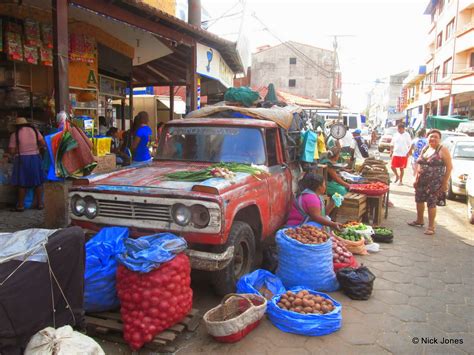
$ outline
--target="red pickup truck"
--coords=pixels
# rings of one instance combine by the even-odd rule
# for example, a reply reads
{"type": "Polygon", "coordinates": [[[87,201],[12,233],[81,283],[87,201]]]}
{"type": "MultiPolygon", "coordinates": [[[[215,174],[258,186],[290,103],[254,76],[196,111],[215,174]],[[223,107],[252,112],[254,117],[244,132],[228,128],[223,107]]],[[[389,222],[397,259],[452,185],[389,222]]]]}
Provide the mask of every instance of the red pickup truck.
{"type": "Polygon", "coordinates": [[[272,121],[256,119],[194,118],[172,121],[165,125],[161,136],[158,152],[153,162],[123,169],[109,174],[92,176],[77,181],[69,192],[71,223],[93,231],[108,225],[129,227],[133,236],[167,231],[180,235],[187,240],[192,267],[196,269],[211,271],[211,280],[218,294],[232,293],[238,278],[252,270],[255,265],[257,253],[261,251],[266,239],[273,236],[285,223],[300,170],[295,154],[287,144],[288,137],[285,130],[272,121]],[[171,181],[165,178],[166,174],[173,172],[198,170],[220,162],[232,162],[257,165],[269,173],[260,178],[244,173],[237,173],[235,179],[212,178],[202,182],[171,181]]]}

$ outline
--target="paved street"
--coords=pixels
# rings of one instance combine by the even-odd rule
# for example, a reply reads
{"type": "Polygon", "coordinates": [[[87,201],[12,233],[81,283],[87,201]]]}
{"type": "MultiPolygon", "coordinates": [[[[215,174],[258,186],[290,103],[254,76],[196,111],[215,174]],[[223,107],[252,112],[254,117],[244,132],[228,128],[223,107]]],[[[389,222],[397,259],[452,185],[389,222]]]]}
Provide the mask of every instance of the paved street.
{"type": "MultiPolygon", "coordinates": [[[[422,229],[407,226],[406,222],[415,218],[412,187],[392,185],[391,199],[395,207],[390,208],[386,226],[393,228],[395,232],[394,244],[382,244],[380,253],[357,258],[371,269],[377,277],[372,298],[367,301],[353,301],[339,292],[330,294],[343,304],[343,326],[339,332],[323,337],[306,337],[283,333],[265,319],[258,328],[237,344],[218,344],[207,335],[203,325],[194,333],[177,343],[177,354],[199,353],[258,354],[293,354],[316,353],[351,354],[382,354],[386,353],[405,354],[463,354],[473,352],[474,346],[474,279],[473,250],[474,227],[466,222],[465,202],[459,201],[448,201],[448,207],[438,209],[438,228],[435,236],[425,236],[422,229]],[[426,337],[442,342],[443,338],[453,341],[458,340],[458,344],[442,345],[412,344],[415,337],[419,339],[426,337]]],[[[30,210],[23,215],[2,211],[0,217],[2,231],[26,227],[30,224],[37,226],[41,223],[41,215],[30,210]]],[[[218,303],[219,299],[214,296],[206,284],[195,282],[195,307],[203,311],[218,303]]],[[[107,353],[129,353],[128,348],[122,345],[100,342],[107,353]]]]}

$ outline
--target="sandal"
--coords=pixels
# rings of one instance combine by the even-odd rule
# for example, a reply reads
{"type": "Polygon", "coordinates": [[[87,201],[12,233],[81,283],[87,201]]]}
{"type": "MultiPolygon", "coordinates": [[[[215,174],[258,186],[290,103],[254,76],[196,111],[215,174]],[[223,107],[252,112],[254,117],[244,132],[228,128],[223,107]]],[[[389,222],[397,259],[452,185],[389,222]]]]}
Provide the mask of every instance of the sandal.
{"type": "Polygon", "coordinates": [[[417,221],[413,221],[411,222],[407,222],[408,225],[414,227],[423,227],[424,225],[424,223],[418,223],[417,221]]]}
{"type": "Polygon", "coordinates": [[[426,235],[434,235],[435,233],[434,227],[433,229],[429,228],[427,228],[424,233],[426,235]]]}

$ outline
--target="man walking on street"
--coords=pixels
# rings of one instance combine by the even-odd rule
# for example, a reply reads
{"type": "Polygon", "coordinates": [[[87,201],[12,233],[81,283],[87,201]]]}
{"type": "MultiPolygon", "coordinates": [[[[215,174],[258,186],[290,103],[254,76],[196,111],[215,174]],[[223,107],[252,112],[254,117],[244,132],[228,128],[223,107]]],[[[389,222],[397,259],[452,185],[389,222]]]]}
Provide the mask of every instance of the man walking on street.
{"type": "Polygon", "coordinates": [[[403,185],[404,168],[406,168],[410,149],[411,145],[411,138],[409,133],[405,131],[405,125],[402,123],[398,125],[398,131],[392,138],[390,154],[391,160],[391,166],[392,170],[396,177],[395,183],[399,181],[399,185],[403,185]],[[400,171],[400,173],[397,172],[397,167],[400,171]]]}

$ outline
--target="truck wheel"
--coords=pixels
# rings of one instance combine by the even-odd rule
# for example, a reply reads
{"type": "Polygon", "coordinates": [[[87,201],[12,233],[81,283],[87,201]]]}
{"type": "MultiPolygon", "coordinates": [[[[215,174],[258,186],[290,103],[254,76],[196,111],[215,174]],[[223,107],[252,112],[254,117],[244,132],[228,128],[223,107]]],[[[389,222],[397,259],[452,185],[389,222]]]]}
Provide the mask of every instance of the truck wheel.
{"type": "Polygon", "coordinates": [[[238,279],[252,270],[254,266],[255,252],[255,239],[253,231],[249,225],[244,222],[238,221],[233,223],[226,247],[230,246],[234,246],[234,256],[232,260],[226,268],[216,272],[213,278],[213,285],[216,293],[220,296],[222,296],[235,291],[235,286],[238,279]]]}
{"type": "Polygon", "coordinates": [[[378,151],[381,153],[385,152],[384,151],[384,149],[382,148],[378,148],[378,151]]]}

